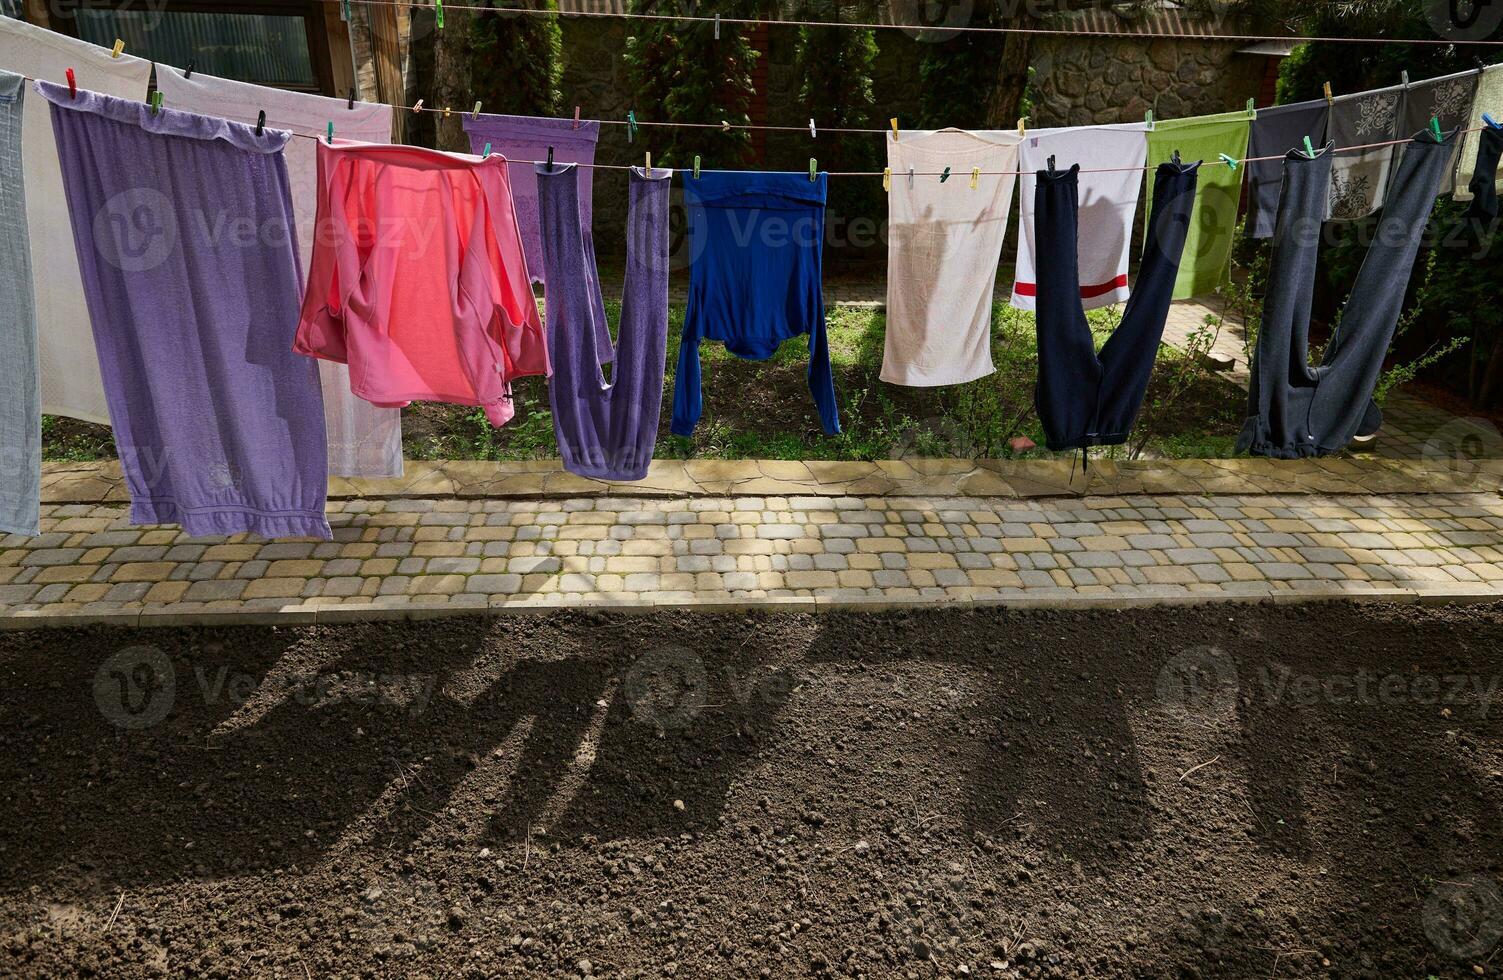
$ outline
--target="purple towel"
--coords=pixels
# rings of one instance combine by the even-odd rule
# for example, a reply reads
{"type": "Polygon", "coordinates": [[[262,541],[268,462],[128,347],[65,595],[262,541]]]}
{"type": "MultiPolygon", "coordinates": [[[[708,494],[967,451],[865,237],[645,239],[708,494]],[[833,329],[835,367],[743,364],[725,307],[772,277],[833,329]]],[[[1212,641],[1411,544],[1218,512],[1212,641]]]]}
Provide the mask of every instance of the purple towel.
{"type": "Polygon", "coordinates": [[[574,168],[578,187],[579,220],[586,260],[585,270],[596,305],[593,318],[602,331],[597,336],[603,362],[612,358],[610,337],[601,299],[592,235],[592,167],[600,126],[599,121],[583,120],[577,123],[570,119],[484,114],[475,119],[467,113],[462,120],[474,154],[482,154],[488,142],[492,153],[517,161],[507,167],[514,208],[521,232],[523,249],[531,281],[543,282],[543,257],[539,219],[538,185],[533,163],[546,161],[549,148],[553,148],[555,164],[577,163],[586,165],[574,168]]]}
{"type": "Polygon", "coordinates": [[[645,477],[653,454],[660,415],[665,368],[668,307],[668,204],[672,170],[654,169],[651,179],[636,168],[630,170],[626,273],[613,378],[608,384],[600,367],[612,352],[599,348],[597,337],[610,335],[604,320],[590,321],[601,304],[593,261],[579,223],[579,186],[568,167],[555,167],[553,174],[539,166],[536,177],[539,193],[548,341],[554,371],[549,387],[555,432],[566,470],[582,476],[610,480],[638,480],[645,477]]]}
{"type": "Polygon", "coordinates": [[[291,350],[299,315],[300,281],[287,169],[282,151],[290,135],[172,109],[154,113],[144,104],[80,90],[74,99],[66,87],[37,81],[36,91],[50,102],[64,185],[116,444],[132,500],[132,523],[180,523],[189,534],[332,537],[323,512],[327,486],[325,432],[317,366],[291,350]]]}

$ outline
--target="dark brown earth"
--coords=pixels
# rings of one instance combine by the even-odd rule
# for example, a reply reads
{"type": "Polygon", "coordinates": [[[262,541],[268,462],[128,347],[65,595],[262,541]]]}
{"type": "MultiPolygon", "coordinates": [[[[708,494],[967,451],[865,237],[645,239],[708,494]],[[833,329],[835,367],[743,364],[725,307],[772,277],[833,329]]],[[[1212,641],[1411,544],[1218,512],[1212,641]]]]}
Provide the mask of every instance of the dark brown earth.
{"type": "Polygon", "coordinates": [[[1503,731],[1498,691],[1503,607],[1225,606],[1089,614],[1001,611],[756,616],[571,614],[333,627],[0,633],[0,976],[592,976],[1457,977],[1503,972],[1503,731]]]}

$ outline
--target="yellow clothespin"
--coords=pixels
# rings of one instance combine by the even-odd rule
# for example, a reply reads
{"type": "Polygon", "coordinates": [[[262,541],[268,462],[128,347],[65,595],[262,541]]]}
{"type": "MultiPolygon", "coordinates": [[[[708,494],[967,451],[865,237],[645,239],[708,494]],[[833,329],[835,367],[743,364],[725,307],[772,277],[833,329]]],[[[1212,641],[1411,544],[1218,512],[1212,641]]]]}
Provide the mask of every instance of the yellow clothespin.
{"type": "Polygon", "coordinates": [[[413,106],[411,112],[417,113],[421,111],[423,107],[424,99],[419,99],[413,106]]]}
{"type": "Polygon", "coordinates": [[[978,188],[980,169],[979,167],[973,167],[969,187],[974,190],[978,188]]]}
{"type": "Polygon", "coordinates": [[[472,120],[477,120],[480,113],[482,104],[481,101],[476,101],[472,114],[472,120]]]}
{"type": "Polygon", "coordinates": [[[1333,103],[1332,87],[1330,81],[1323,82],[1323,93],[1328,105],[1333,103]]]}
{"type": "Polygon", "coordinates": [[[1026,116],[1018,118],[1017,129],[1019,137],[1023,137],[1026,132],[1026,125],[1027,117],[1026,116]]]}
{"type": "Polygon", "coordinates": [[[125,43],[123,39],[117,38],[111,52],[111,58],[119,58],[123,51],[125,43]]]}
{"type": "Polygon", "coordinates": [[[890,192],[891,182],[891,168],[884,168],[882,176],[883,188],[885,192],[890,192]]]}
{"type": "Polygon", "coordinates": [[[701,160],[700,155],[695,155],[693,159],[693,178],[697,180],[700,178],[701,160]]]}
{"type": "Polygon", "coordinates": [[[443,114],[444,118],[449,118],[451,114],[451,107],[447,106],[443,109],[443,114]]]}
{"type": "Polygon", "coordinates": [[[890,124],[894,141],[898,141],[898,121],[897,117],[890,117],[890,124]]]}
{"type": "Polygon", "coordinates": [[[650,151],[645,151],[645,175],[650,177],[652,173],[652,163],[650,151]]]}

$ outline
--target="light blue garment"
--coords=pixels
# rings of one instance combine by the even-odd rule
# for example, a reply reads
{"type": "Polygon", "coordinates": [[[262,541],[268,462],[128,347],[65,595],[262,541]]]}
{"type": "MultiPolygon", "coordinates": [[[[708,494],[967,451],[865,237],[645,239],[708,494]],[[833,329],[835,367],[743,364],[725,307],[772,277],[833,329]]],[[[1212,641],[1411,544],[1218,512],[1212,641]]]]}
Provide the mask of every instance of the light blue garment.
{"type": "Polygon", "coordinates": [[[25,78],[21,75],[0,71],[0,336],[0,452],[0,530],[33,536],[39,532],[40,476],[40,406],[38,384],[36,323],[22,165],[22,116],[25,78]]]}

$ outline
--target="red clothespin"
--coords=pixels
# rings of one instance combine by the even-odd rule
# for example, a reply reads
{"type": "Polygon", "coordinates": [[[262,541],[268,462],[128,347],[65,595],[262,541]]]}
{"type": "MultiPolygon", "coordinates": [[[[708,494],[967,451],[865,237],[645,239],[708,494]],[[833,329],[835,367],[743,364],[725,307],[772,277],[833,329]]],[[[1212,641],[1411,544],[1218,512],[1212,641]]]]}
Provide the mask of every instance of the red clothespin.
{"type": "Polygon", "coordinates": [[[577,104],[574,108],[573,127],[576,130],[580,128],[580,108],[577,104]]]}
{"type": "Polygon", "coordinates": [[[77,98],[77,89],[74,69],[70,68],[66,68],[66,76],[71,98],[77,98]]]}

